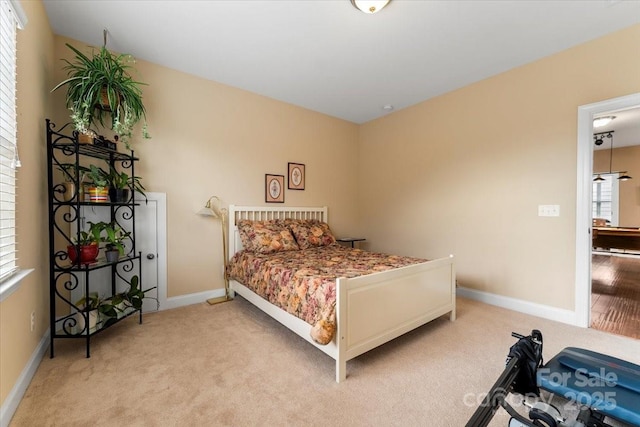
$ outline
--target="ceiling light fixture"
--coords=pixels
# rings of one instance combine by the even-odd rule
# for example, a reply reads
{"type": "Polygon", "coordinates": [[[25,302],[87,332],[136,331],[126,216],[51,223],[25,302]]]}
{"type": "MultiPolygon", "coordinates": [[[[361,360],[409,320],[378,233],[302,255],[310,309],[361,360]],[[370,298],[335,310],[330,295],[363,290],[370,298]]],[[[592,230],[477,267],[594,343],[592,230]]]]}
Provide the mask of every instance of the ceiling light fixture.
{"type": "Polygon", "coordinates": [[[602,117],[596,118],[593,121],[593,127],[598,128],[606,125],[616,118],[616,116],[606,116],[602,117]]]}
{"type": "Polygon", "coordinates": [[[384,8],[391,0],[351,0],[352,5],[359,10],[363,12],[368,14],[372,14],[378,12],[384,8]]]}
{"type": "MultiPolygon", "coordinates": [[[[595,145],[602,145],[604,138],[610,139],[610,166],[608,174],[617,174],[619,175],[617,179],[620,181],[627,181],[633,178],[627,174],[627,171],[612,171],[613,144],[613,135],[614,131],[610,131],[608,132],[595,133],[593,136],[595,145]]],[[[604,181],[605,179],[601,177],[601,174],[605,174],[608,172],[597,173],[597,177],[592,180],[596,182],[604,181]]]]}

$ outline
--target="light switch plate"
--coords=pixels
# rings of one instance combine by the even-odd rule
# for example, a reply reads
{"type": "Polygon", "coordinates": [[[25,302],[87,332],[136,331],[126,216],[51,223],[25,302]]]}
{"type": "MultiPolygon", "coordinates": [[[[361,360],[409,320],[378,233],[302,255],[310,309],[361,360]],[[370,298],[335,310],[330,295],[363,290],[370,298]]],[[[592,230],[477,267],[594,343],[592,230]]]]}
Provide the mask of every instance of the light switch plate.
{"type": "Polygon", "coordinates": [[[559,205],[539,205],[538,208],[538,214],[539,216],[550,217],[556,217],[560,216],[560,209],[559,205]]]}

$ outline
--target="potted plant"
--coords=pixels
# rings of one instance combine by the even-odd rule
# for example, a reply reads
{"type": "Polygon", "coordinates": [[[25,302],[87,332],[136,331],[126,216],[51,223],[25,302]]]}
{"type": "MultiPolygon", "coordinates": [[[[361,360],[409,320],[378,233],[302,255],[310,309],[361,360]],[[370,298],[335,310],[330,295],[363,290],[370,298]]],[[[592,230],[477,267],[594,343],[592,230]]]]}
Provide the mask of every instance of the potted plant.
{"type": "Polygon", "coordinates": [[[63,181],[63,201],[71,201],[76,195],[76,182],[79,186],[77,196],[80,201],[83,201],[84,194],[82,190],[82,184],[85,179],[86,175],[89,171],[89,169],[83,166],[70,163],[57,164],[58,171],[59,169],[62,173],[63,181]]]}
{"type": "Polygon", "coordinates": [[[139,287],[139,277],[135,274],[131,279],[130,285],[127,291],[115,295],[108,300],[113,309],[106,312],[113,317],[119,317],[126,313],[130,309],[140,310],[142,307],[145,294],[139,287]]]}
{"type": "Polygon", "coordinates": [[[139,277],[135,274],[131,279],[130,286],[129,290],[122,294],[128,305],[129,304],[137,310],[141,309],[143,304],[143,300],[145,297],[145,292],[140,289],[139,284],[139,277]]]}
{"type": "Polygon", "coordinates": [[[92,202],[103,203],[108,201],[108,194],[109,174],[102,169],[92,164],[91,164],[87,176],[90,183],[91,184],[88,189],[89,199],[92,202]]]}
{"type": "MultiPolygon", "coordinates": [[[[53,88],[52,92],[63,87],[67,87],[66,102],[67,108],[71,109],[71,118],[75,127],[79,134],[87,133],[95,137],[95,133],[91,132],[90,126],[99,124],[103,127],[109,126],[120,138],[130,150],[129,140],[132,136],[133,128],[138,122],[146,119],[146,111],[143,103],[141,86],[146,84],[135,80],[131,76],[133,58],[127,54],[113,54],[104,46],[98,50],[92,49],[91,55],[86,55],[67,43],[66,46],[76,54],[73,61],[65,60],[68,77],[53,88]]],[[[144,138],[149,138],[145,122],[142,131],[144,138]]]]}
{"type": "Polygon", "coordinates": [[[101,240],[101,235],[103,227],[98,222],[96,224],[89,222],[90,227],[88,231],[80,231],[77,236],[73,238],[73,244],[67,246],[67,252],[70,260],[74,265],[76,262],[83,264],[95,262],[99,252],[99,247],[98,245],[101,240]]]}
{"type": "Polygon", "coordinates": [[[124,297],[123,294],[117,294],[104,301],[99,309],[100,312],[107,320],[113,318],[118,318],[127,311],[128,306],[124,297]]]}
{"type": "Polygon", "coordinates": [[[124,255],[124,247],[123,243],[125,239],[128,239],[131,233],[124,230],[115,223],[103,223],[103,231],[107,234],[100,239],[106,243],[105,250],[105,255],[108,262],[117,262],[120,256],[124,255]]]}
{"type": "Polygon", "coordinates": [[[108,176],[109,190],[109,195],[111,202],[118,203],[123,203],[128,201],[129,197],[129,190],[132,189],[141,194],[146,198],[145,189],[140,181],[140,177],[134,176],[130,176],[125,172],[119,172],[115,167],[111,166],[108,176]]]}

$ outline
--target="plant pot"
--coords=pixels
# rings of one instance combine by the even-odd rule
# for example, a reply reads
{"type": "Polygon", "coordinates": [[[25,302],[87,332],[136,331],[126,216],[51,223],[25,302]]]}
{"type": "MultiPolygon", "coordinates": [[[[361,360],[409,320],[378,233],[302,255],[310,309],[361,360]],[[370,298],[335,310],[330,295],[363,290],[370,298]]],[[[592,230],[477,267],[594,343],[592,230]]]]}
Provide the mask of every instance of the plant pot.
{"type": "Polygon", "coordinates": [[[129,189],[125,188],[125,189],[110,188],[109,191],[109,197],[111,202],[114,203],[124,203],[128,202],[129,198],[129,189]]]}
{"type": "Polygon", "coordinates": [[[65,182],[63,183],[64,191],[63,196],[63,200],[67,202],[73,200],[76,194],[76,187],[74,182],[65,182]]]}
{"type": "MultiPolygon", "coordinates": [[[[106,111],[111,112],[112,110],[111,106],[110,106],[108,97],[107,88],[103,86],[101,90],[100,97],[100,103],[96,106],[99,108],[104,111],[106,111]]],[[[115,107],[117,108],[120,104],[121,100],[121,96],[118,96],[115,107]]]]}
{"type": "Polygon", "coordinates": [[[107,262],[113,263],[118,261],[119,259],[120,254],[119,250],[115,249],[117,250],[109,250],[105,251],[105,255],[107,262]]]}
{"type": "Polygon", "coordinates": [[[94,140],[94,138],[93,134],[79,133],[77,139],[79,144],[93,144],[94,140]]]}
{"type": "Polygon", "coordinates": [[[89,187],[88,191],[89,197],[89,202],[100,203],[104,203],[108,201],[108,187],[89,187]]]}
{"type": "MultiPolygon", "coordinates": [[[[79,263],[82,264],[91,263],[95,262],[99,252],[99,247],[96,243],[89,245],[80,245],[80,256],[79,263]]],[[[76,245],[68,245],[67,248],[70,261],[75,264],[78,257],[76,251],[76,245]]]]}
{"type": "Polygon", "coordinates": [[[95,331],[98,323],[99,317],[99,311],[96,309],[88,311],[81,311],[76,313],[76,329],[78,333],[86,333],[86,316],[88,316],[88,331],[91,332],[95,331]]]}

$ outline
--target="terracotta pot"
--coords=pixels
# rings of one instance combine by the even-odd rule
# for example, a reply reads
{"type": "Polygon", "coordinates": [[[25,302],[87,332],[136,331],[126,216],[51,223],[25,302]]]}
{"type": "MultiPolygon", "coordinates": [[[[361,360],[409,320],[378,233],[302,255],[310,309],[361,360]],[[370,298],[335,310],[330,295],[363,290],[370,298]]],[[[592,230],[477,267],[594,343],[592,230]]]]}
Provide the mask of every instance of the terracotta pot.
{"type": "MultiPolygon", "coordinates": [[[[79,262],[82,264],[95,262],[99,252],[99,248],[97,244],[94,243],[90,245],[80,245],[80,258],[79,262]]],[[[75,245],[67,245],[67,251],[71,262],[75,264],[78,258],[75,245]]]]}
{"type": "Polygon", "coordinates": [[[82,133],[78,133],[78,143],[81,144],[93,144],[94,139],[93,135],[89,134],[82,133]]]}
{"type": "Polygon", "coordinates": [[[89,201],[97,203],[103,203],[108,201],[108,187],[89,187],[88,191],[89,197],[89,201]]]}

